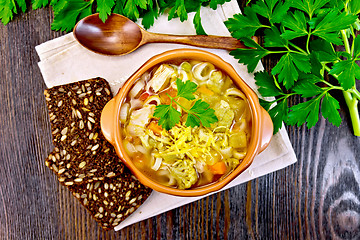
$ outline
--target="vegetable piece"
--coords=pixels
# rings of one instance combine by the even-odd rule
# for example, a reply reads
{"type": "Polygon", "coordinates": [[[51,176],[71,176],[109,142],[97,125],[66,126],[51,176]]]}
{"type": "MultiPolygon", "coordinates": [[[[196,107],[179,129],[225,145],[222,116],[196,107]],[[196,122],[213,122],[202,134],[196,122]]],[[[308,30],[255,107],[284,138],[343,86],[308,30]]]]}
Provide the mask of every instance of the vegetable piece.
{"type": "Polygon", "coordinates": [[[140,95],[139,99],[142,101],[144,101],[151,95],[149,93],[145,92],[144,92],[140,95]]]}
{"type": "Polygon", "coordinates": [[[308,129],[318,122],[320,111],[334,126],[339,126],[341,122],[339,111],[339,102],[329,93],[341,90],[349,110],[355,136],[360,136],[360,120],[358,104],[360,97],[360,93],[357,87],[357,82],[360,78],[360,67],[358,63],[360,59],[360,36],[356,34],[355,30],[359,30],[359,17],[360,5],[356,1],[302,0],[297,1],[285,0],[263,0],[246,6],[243,15],[236,15],[225,23],[232,35],[242,41],[250,49],[236,49],[230,53],[242,63],[246,64],[249,72],[254,71],[261,58],[270,54],[280,55],[280,60],[271,71],[270,75],[264,71],[255,74],[256,83],[259,87],[258,91],[264,97],[276,97],[272,100],[260,100],[261,105],[269,112],[274,124],[274,134],[280,129],[283,121],[287,124],[300,126],[306,122],[308,129]],[[308,99],[289,108],[288,99],[296,95],[308,99]],[[264,34],[264,48],[253,41],[251,37],[260,34],[264,34]],[[343,49],[335,45],[344,45],[343,49]]]}
{"type": "Polygon", "coordinates": [[[179,160],[169,167],[170,174],[176,179],[178,186],[179,189],[185,189],[189,188],[194,184],[195,184],[198,179],[198,177],[196,171],[194,167],[194,163],[191,161],[187,159],[183,160],[179,160]]]}
{"type": "Polygon", "coordinates": [[[241,132],[236,132],[230,135],[229,138],[229,146],[233,147],[234,148],[242,148],[247,147],[247,139],[246,135],[244,131],[239,131],[241,132]]]}
{"type": "Polygon", "coordinates": [[[214,92],[209,89],[204,85],[201,85],[197,90],[199,93],[211,96],[214,95],[214,92]]]}
{"type": "Polygon", "coordinates": [[[219,174],[221,175],[226,173],[227,172],[227,168],[226,164],[222,161],[220,161],[214,164],[215,165],[210,165],[208,166],[210,170],[213,174],[219,174]]]}
{"type": "Polygon", "coordinates": [[[161,135],[161,133],[163,129],[162,130],[161,126],[158,125],[157,122],[153,121],[152,120],[148,126],[148,129],[154,132],[154,134],[159,135],[161,135]]]}
{"type": "Polygon", "coordinates": [[[234,117],[234,112],[230,107],[229,103],[223,100],[221,100],[215,107],[215,115],[217,116],[218,120],[218,121],[216,124],[217,128],[219,126],[224,126],[222,127],[228,128],[230,127],[233,121],[234,117]]]}

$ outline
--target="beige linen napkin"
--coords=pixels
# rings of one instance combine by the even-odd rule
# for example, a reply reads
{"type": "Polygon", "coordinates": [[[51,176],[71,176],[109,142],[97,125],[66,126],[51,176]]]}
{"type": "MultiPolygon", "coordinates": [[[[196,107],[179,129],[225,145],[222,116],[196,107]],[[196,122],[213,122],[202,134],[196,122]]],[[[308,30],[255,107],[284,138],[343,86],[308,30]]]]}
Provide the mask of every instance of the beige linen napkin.
{"type": "MultiPolygon", "coordinates": [[[[35,48],[40,58],[39,66],[47,87],[51,87],[77,81],[95,77],[102,77],[109,81],[113,94],[115,95],[124,82],[144,63],[151,57],[167,50],[182,48],[197,48],[176,44],[149,44],[142,47],[130,54],[123,56],[104,56],[88,51],[76,42],[71,33],[59,38],[43,43],[35,48]]],[[[224,190],[258,177],[283,168],[297,161],[286,131],[283,127],[273,138],[268,148],[256,157],[252,165],[223,189],[224,190]]],[[[119,230],[134,223],[151,217],[205,197],[177,197],[164,194],[153,191],[151,195],[140,208],[114,229],[119,230]]],[[[205,31],[209,34],[214,35],[231,36],[223,23],[226,19],[240,12],[239,6],[235,0],[233,0],[220,7],[215,11],[208,8],[202,8],[201,15],[205,31]]],[[[195,30],[193,26],[192,21],[194,14],[190,14],[189,20],[182,23],[177,19],[174,19],[169,22],[166,15],[161,16],[156,20],[154,25],[149,31],[153,32],[173,34],[195,34],[195,30]]],[[[256,87],[253,74],[248,74],[246,66],[240,64],[224,50],[214,49],[202,49],[218,55],[233,66],[239,75],[256,91],[256,87]]],[[[255,71],[264,69],[260,63],[255,71]]]]}

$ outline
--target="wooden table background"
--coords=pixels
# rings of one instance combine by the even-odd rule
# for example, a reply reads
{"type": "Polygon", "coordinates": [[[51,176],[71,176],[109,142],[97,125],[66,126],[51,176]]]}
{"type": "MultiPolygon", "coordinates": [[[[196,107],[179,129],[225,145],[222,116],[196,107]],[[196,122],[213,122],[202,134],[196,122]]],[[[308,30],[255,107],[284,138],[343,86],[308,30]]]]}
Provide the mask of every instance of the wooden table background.
{"type": "MultiPolygon", "coordinates": [[[[51,140],[50,127],[43,92],[45,86],[37,63],[39,59],[33,47],[39,44],[64,34],[51,31],[50,26],[53,17],[50,8],[45,8],[16,16],[12,22],[6,26],[0,25],[0,195],[0,239],[360,239],[360,156],[360,138],[353,136],[347,111],[340,112],[344,123],[337,129],[322,118],[316,126],[310,130],[305,127],[287,127],[289,136],[299,161],[294,165],[233,188],[133,225],[118,232],[102,230],[69,191],[58,183],[55,176],[44,164],[44,160],[53,147],[51,140]]],[[[276,59],[266,58],[263,62],[267,70],[276,63],[276,59]]],[[[302,99],[291,99],[296,103],[302,99]]]]}

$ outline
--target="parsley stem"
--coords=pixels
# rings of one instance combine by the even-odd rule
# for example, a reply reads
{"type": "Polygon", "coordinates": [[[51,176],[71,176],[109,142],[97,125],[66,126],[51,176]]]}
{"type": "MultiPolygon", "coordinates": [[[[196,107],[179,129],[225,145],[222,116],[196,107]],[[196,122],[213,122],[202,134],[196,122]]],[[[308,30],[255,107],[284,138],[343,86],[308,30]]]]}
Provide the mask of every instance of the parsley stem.
{"type": "Polygon", "coordinates": [[[347,105],[349,109],[350,116],[352,123],[354,134],[356,136],[360,136],[360,121],[358,109],[358,100],[355,98],[353,98],[350,92],[343,91],[343,94],[347,105]]]}
{"type": "MultiPolygon", "coordinates": [[[[358,107],[358,103],[359,95],[360,95],[355,86],[352,87],[352,88],[346,91],[343,91],[344,98],[349,110],[350,116],[352,123],[354,134],[356,136],[360,136],[360,120],[358,107]]],[[[345,49],[347,53],[351,54],[351,51],[349,43],[345,30],[341,30],[341,35],[344,43],[345,49]]],[[[338,77],[334,75],[333,73],[334,77],[338,77]]]]}
{"type": "Polygon", "coordinates": [[[188,113],[190,110],[191,109],[188,109],[183,106],[175,100],[176,96],[175,98],[171,97],[168,93],[166,93],[168,97],[169,97],[171,101],[171,106],[173,102],[174,103],[181,107],[184,111],[188,113]]]}
{"type": "Polygon", "coordinates": [[[360,100],[360,92],[354,87],[348,90],[348,92],[353,93],[351,94],[359,100],[360,100]]]}
{"type": "Polygon", "coordinates": [[[301,52],[305,54],[306,54],[306,51],[305,51],[299,47],[295,44],[289,41],[289,45],[290,45],[301,52]]]}
{"type": "Polygon", "coordinates": [[[345,49],[347,53],[351,54],[351,52],[349,42],[347,37],[346,34],[345,30],[342,30],[340,31],[343,39],[345,49]]]}
{"type": "Polygon", "coordinates": [[[308,34],[307,38],[306,47],[307,53],[310,54],[309,48],[309,44],[311,35],[311,30],[308,34]]]}

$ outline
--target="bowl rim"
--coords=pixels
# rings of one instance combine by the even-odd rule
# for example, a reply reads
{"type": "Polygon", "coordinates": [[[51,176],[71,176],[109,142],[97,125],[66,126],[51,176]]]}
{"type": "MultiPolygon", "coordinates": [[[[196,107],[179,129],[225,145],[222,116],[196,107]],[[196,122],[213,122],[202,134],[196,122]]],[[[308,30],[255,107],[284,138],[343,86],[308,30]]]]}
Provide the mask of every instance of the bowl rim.
{"type": "Polygon", "coordinates": [[[215,54],[203,50],[183,48],[167,51],[154,56],[144,63],[123,85],[115,97],[114,130],[114,145],[116,152],[123,162],[139,180],[142,184],[159,192],[165,193],[178,196],[198,196],[207,194],[219,190],[232,181],[236,177],[250,166],[253,161],[254,157],[258,154],[261,141],[261,112],[258,98],[255,93],[237,73],[231,65],[215,54]],[[156,182],[145,175],[133,164],[122,143],[122,137],[120,129],[119,117],[121,105],[122,105],[128,92],[129,92],[134,82],[144,73],[158,64],[168,62],[174,59],[180,59],[196,59],[212,63],[218,69],[224,71],[243,92],[246,95],[252,117],[252,135],[247,154],[240,164],[229,174],[225,177],[218,181],[205,186],[192,189],[179,189],[168,187],[156,182]]]}

